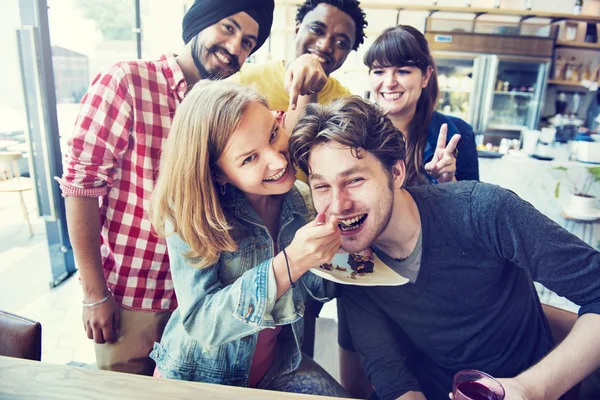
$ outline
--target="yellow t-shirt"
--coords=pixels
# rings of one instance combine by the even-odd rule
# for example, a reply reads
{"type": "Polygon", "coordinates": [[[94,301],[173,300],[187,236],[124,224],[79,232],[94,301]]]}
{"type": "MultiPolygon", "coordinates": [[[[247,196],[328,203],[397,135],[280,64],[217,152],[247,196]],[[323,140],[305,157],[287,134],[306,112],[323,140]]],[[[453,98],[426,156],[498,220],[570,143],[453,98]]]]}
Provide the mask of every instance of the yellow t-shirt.
{"type": "MultiPolygon", "coordinates": [[[[289,93],[284,89],[285,67],[285,62],[282,60],[275,60],[260,64],[245,63],[242,67],[240,71],[229,78],[232,81],[239,83],[243,85],[252,87],[267,97],[271,109],[279,111],[287,111],[289,104],[289,93]]],[[[334,99],[351,94],[349,90],[333,77],[329,77],[328,81],[318,95],[318,104],[327,104],[334,99]]]]}
{"type": "MultiPolygon", "coordinates": [[[[229,80],[243,85],[252,87],[267,97],[270,109],[278,111],[287,111],[289,104],[289,93],[285,90],[284,83],[286,69],[284,60],[275,60],[260,64],[245,63],[239,72],[228,78],[229,80]]],[[[346,88],[337,80],[330,76],[324,87],[318,94],[318,104],[327,104],[337,98],[350,95],[350,91],[346,88]]],[[[297,168],[296,178],[308,184],[307,175],[297,168]]]]}

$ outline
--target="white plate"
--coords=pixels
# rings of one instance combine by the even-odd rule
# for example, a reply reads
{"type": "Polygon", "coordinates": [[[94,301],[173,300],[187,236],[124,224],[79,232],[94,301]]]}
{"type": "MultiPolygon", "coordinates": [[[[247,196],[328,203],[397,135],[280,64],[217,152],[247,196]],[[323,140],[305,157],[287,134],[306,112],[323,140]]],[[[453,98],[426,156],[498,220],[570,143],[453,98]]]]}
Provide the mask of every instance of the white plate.
{"type": "Polygon", "coordinates": [[[362,286],[396,286],[403,285],[409,282],[408,279],[398,274],[385,264],[374,254],[374,269],[373,273],[366,273],[362,276],[356,275],[354,280],[350,276],[352,269],[347,262],[348,258],[348,253],[338,253],[332,260],[333,270],[329,271],[318,267],[309,269],[314,274],[323,278],[337,283],[362,286]],[[342,271],[335,269],[336,265],[346,269],[346,271],[342,271]]]}
{"type": "Polygon", "coordinates": [[[593,213],[586,214],[582,214],[582,213],[574,210],[569,206],[565,206],[563,209],[564,213],[570,217],[574,218],[575,219],[587,221],[593,221],[599,219],[600,219],[600,209],[596,209],[593,213]]]}

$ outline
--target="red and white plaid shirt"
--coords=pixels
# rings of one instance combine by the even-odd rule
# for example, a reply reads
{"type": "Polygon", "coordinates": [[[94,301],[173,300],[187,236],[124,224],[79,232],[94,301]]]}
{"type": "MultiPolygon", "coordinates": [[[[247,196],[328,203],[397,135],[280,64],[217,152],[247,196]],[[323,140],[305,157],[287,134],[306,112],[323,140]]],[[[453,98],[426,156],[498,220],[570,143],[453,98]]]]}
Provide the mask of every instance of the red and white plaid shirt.
{"type": "Polygon", "coordinates": [[[105,278],[117,301],[127,309],[152,311],[173,310],[177,305],[169,268],[166,241],[153,234],[147,212],[159,165],[160,152],[169,131],[175,110],[182,100],[187,89],[183,73],[173,54],[166,54],[157,61],[148,62],[140,60],[118,63],[110,71],[98,75],[82,100],[80,110],[63,164],[64,173],[60,183],[63,196],[100,197],[101,229],[101,252],[105,278]]]}

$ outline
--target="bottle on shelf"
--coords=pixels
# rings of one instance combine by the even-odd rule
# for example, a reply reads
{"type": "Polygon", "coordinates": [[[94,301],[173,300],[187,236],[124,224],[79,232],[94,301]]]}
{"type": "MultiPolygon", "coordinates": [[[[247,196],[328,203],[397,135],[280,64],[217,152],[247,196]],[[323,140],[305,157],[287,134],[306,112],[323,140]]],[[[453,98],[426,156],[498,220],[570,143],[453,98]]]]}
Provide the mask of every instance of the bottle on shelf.
{"type": "Polygon", "coordinates": [[[591,76],[591,64],[589,61],[583,68],[583,70],[581,74],[581,80],[590,80],[591,76]]]}
{"type": "Polygon", "coordinates": [[[556,80],[565,80],[565,73],[566,61],[563,57],[559,55],[556,59],[554,63],[554,72],[553,79],[556,80]]]}
{"type": "Polygon", "coordinates": [[[598,41],[597,31],[597,27],[595,23],[587,23],[585,37],[584,41],[588,43],[597,43],[598,41]]]}
{"type": "Polygon", "coordinates": [[[581,69],[582,65],[576,62],[573,67],[573,71],[571,80],[574,82],[580,82],[581,80],[581,69]]]}
{"type": "Polygon", "coordinates": [[[565,71],[565,75],[564,76],[566,81],[572,81],[573,79],[573,74],[576,63],[575,57],[574,56],[569,59],[569,60],[566,65],[565,71]]]}
{"type": "Polygon", "coordinates": [[[576,0],[575,2],[574,9],[573,13],[576,15],[580,15],[582,10],[583,2],[583,0],[576,0]]]}

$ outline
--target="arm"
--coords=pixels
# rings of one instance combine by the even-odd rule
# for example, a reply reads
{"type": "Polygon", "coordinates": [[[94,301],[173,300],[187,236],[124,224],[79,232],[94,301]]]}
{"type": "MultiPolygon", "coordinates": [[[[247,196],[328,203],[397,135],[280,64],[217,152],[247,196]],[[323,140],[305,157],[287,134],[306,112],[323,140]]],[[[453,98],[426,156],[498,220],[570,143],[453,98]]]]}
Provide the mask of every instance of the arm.
{"type": "Polygon", "coordinates": [[[306,95],[315,94],[321,91],[327,82],[327,77],[317,57],[311,54],[304,54],[293,61],[288,65],[284,79],[284,86],[290,95],[289,109],[293,110],[297,107],[298,97],[306,95]]]}
{"type": "MultiPolygon", "coordinates": [[[[547,398],[552,399],[557,398],[595,369],[600,366],[600,336],[594,333],[600,329],[600,257],[599,253],[543,215],[528,203],[520,199],[512,192],[489,185],[490,197],[480,197],[480,201],[495,198],[486,205],[486,212],[474,217],[477,232],[487,246],[500,257],[527,270],[532,279],[581,306],[579,313],[580,317],[566,339],[537,364],[513,379],[507,380],[508,389],[519,395],[526,395],[528,399],[547,398]]],[[[472,210],[482,210],[482,204],[474,204],[472,210]]]]}
{"type": "Polygon", "coordinates": [[[457,181],[468,180],[479,180],[479,172],[478,157],[475,140],[475,136],[470,125],[466,123],[461,124],[461,139],[458,143],[457,148],[458,151],[456,159],[456,171],[455,176],[457,181]]]}
{"type": "Polygon", "coordinates": [[[422,394],[417,380],[404,364],[404,356],[401,351],[397,337],[394,333],[398,328],[370,297],[366,289],[345,286],[342,288],[343,302],[353,342],[357,351],[360,355],[368,377],[375,387],[378,397],[384,400],[400,398],[405,399],[419,399],[422,394]]]}
{"type": "MultiPolygon", "coordinates": [[[[131,108],[126,86],[123,82],[123,71],[116,67],[108,73],[97,75],[82,101],[75,127],[64,162],[64,174],[59,182],[66,201],[67,223],[76,260],[80,271],[85,304],[96,302],[107,296],[109,292],[104,278],[100,253],[100,219],[98,197],[105,195],[116,174],[117,161],[128,143],[129,130],[131,126],[131,108]]],[[[83,307],[83,322],[89,338],[99,343],[115,340],[118,334],[119,320],[118,305],[112,296],[108,301],[93,307],[83,307]]]]}
{"type": "MultiPolygon", "coordinates": [[[[172,234],[167,239],[172,274],[184,330],[205,348],[217,347],[223,344],[252,334],[267,327],[273,327],[277,320],[273,313],[276,300],[288,302],[290,308],[294,307],[291,295],[285,295],[290,286],[286,261],[283,252],[246,271],[231,284],[226,286],[221,282],[220,273],[222,269],[234,269],[245,268],[242,260],[221,258],[217,264],[203,269],[196,268],[189,264],[185,256],[192,250],[177,234],[172,234]]],[[[293,241],[286,249],[292,281],[297,281],[308,269],[331,259],[339,247],[340,236],[336,217],[325,223],[317,225],[318,219],[308,224],[297,231],[293,241]]]]}
{"type": "MultiPolygon", "coordinates": [[[[88,198],[70,196],[65,199],[68,230],[76,261],[79,270],[83,292],[83,302],[88,304],[99,301],[110,294],[104,276],[100,253],[100,218],[98,206],[98,198],[92,197],[88,198]]],[[[117,339],[120,320],[119,307],[112,295],[108,301],[93,307],[83,307],[83,323],[89,339],[93,339],[97,343],[111,342],[117,339]]]]}

